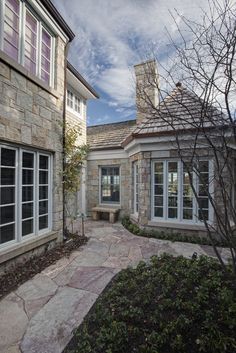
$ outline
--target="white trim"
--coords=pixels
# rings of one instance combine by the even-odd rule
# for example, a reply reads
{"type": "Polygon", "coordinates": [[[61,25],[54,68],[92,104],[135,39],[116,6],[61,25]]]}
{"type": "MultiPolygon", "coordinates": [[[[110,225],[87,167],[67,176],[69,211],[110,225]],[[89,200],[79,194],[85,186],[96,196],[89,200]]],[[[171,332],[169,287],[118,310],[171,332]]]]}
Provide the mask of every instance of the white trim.
{"type": "MultiPolygon", "coordinates": [[[[151,221],[156,222],[168,223],[173,224],[179,223],[187,225],[202,225],[204,222],[198,219],[198,205],[196,199],[193,194],[193,202],[192,213],[193,211],[192,219],[190,220],[183,219],[183,163],[178,159],[171,158],[169,159],[158,159],[152,160],[151,173],[152,173],[151,178],[151,221]],[[178,175],[178,190],[177,213],[177,218],[168,218],[168,163],[177,161],[178,175]],[[159,163],[163,163],[163,217],[155,217],[155,208],[154,203],[155,191],[154,189],[155,185],[154,180],[155,176],[154,169],[155,163],[159,163]]],[[[199,161],[208,161],[209,171],[209,182],[214,174],[213,167],[213,161],[203,158],[199,161]]],[[[208,201],[208,223],[212,225],[213,219],[213,210],[210,201],[208,201]]],[[[197,175],[193,171],[193,180],[197,189],[198,178],[197,175]]],[[[214,193],[214,187],[213,183],[209,183],[210,193],[214,193]]]]}
{"type": "Polygon", "coordinates": [[[124,150],[120,149],[114,149],[112,150],[103,150],[91,151],[89,152],[87,157],[87,161],[99,160],[120,159],[128,159],[129,157],[127,153],[124,150]]]}
{"type": "MultiPolygon", "coordinates": [[[[11,166],[15,171],[15,185],[10,185],[15,188],[15,217],[14,222],[10,222],[11,224],[15,224],[15,239],[6,243],[0,244],[0,249],[5,248],[10,246],[14,243],[23,243],[29,239],[36,238],[40,235],[50,232],[52,228],[52,154],[44,152],[39,151],[34,149],[12,147],[7,144],[0,144],[0,148],[4,148],[13,150],[16,152],[15,157],[15,167],[11,166]],[[48,227],[39,231],[39,221],[38,223],[39,215],[39,156],[46,156],[48,159],[48,169],[44,169],[48,174],[48,183],[44,185],[48,187],[48,198],[44,200],[48,201],[48,227]],[[25,169],[33,171],[33,184],[24,185],[33,187],[33,199],[29,201],[22,201],[22,190],[23,180],[22,182],[23,161],[22,157],[24,152],[33,154],[34,160],[33,168],[29,168],[25,167],[25,169]],[[22,204],[33,203],[33,216],[22,220],[22,204]],[[33,219],[33,233],[22,236],[22,222],[33,219]]],[[[1,226],[8,225],[6,223],[1,226]]]]}
{"type": "MultiPolygon", "coordinates": [[[[55,67],[55,31],[48,27],[48,22],[43,19],[35,9],[35,2],[27,1],[19,0],[19,29],[18,52],[18,57],[17,62],[25,68],[25,37],[26,15],[27,11],[37,22],[37,27],[36,50],[36,72],[32,73],[28,70],[30,74],[39,78],[43,82],[50,87],[54,87],[55,67]],[[41,61],[42,49],[42,30],[45,30],[51,38],[50,59],[50,71],[49,84],[41,78],[41,61]]],[[[13,60],[16,60],[8,55],[4,50],[4,29],[5,7],[5,0],[1,0],[0,17],[0,31],[1,35],[0,42],[0,49],[13,60]]]]}
{"type": "Polygon", "coordinates": [[[121,204],[121,165],[113,164],[115,165],[100,165],[99,168],[99,205],[100,205],[115,206],[113,205],[120,206],[121,204]],[[102,201],[102,197],[101,193],[102,189],[101,176],[102,178],[101,169],[104,168],[119,168],[119,202],[106,202],[102,201]]]}

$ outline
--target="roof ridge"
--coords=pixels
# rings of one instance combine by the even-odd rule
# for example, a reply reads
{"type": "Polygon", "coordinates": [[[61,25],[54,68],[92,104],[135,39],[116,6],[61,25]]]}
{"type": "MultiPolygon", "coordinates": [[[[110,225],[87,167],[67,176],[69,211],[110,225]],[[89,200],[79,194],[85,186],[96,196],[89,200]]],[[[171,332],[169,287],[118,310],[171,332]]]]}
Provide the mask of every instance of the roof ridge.
{"type": "Polygon", "coordinates": [[[122,121],[111,123],[99,124],[95,125],[87,126],[88,130],[90,128],[99,127],[113,125],[117,125],[121,124],[119,125],[126,123],[132,122],[136,122],[136,119],[131,119],[129,120],[122,121]]]}

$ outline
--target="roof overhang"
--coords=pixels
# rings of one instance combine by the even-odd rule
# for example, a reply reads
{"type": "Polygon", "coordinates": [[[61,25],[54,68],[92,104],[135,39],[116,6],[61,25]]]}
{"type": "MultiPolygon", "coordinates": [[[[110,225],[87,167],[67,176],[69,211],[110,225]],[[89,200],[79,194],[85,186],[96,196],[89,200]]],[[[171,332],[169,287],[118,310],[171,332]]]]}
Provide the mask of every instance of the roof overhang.
{"type": "Polygon", "coordinates": [[[100,98],[98,94],[93,88],[83,77],[73,66],[73,65],[68,62],[67,63],[67,84],[68,84],[73,87],[76,91],[78,91],[83,98],[88,99],[93,99],[100,98]]]}
{"type": "Polygon", "coordinates": [[[71,29],[67,24],[59,12],[50,0],[37,0],[38,3],[39,1],[52,17],[54,20],[60,27],[66,35],[68,38],[70,42],[74,39],[75,35],[71,29]]]}

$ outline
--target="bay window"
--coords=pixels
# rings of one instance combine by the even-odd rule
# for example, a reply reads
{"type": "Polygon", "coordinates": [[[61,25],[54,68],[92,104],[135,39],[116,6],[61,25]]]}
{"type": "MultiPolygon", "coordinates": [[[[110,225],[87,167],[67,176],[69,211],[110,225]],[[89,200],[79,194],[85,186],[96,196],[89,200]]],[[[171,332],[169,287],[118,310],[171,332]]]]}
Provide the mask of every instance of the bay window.
{"type": "Polygon", "coordinates": [[[210,186],[209,182],[210,172],[210,161],[199,161],[195,170],[190,164],[179,161],[166,161],[157,161],[153,163],[153,176],[152,174],[153,191],[152,210],[153,208],[152,218],[167,221],[175,221],[196,223],[201,222],[204,220],[210,221],[210,207],[209,198],[210,186]],[[196,194],[194,195],[193,189],[195,190],[196,194]]]}
{"type": "Polygon", "coordinates": [[[101,167],[100,172],[100,179],[101,199],[101,203],[119,203],[120,201],[120,168],[117,166],[111,166],[107,167],[101,167]]]}
{"type": "Polygon", "coordinates": [[[15,148],[7,146],[0,146],[0,245],[15,242],[19,242],[26,238],[39,235],[48,231],[51,229],[51,220],[50,218],[51,204],[50,190],[51,186],[51,156],[37,151],[24,150],[20,148],[15,148]]]}
{"type": "Polygon", "coordinates": [[[53,37],[46,28],[44,24],[30,8],[24,0],[3,0],[2,10],[3,14],[2,23],[3,21],[3,38],[1,38],[1,49],[13,59],[22,65],[32,74],[38,77],[48,85],[53,85],[53,37]]]}

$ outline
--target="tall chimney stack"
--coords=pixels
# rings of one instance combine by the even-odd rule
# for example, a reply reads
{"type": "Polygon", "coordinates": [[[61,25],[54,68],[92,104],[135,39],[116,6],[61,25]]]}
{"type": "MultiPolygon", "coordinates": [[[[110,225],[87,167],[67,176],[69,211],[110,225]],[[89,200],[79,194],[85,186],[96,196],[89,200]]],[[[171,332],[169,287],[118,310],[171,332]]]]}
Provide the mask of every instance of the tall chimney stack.
{"type": "Polygon", "coordinates": [[[153,108],[158,106],[159,102],[159,88],[158,90],[159,84],[158,75],[156,62],[155,60],[151,60],[136,65],[134,66],[136,79],[136,96],[137,116],[136,118],[137,124],[140,124],[143,120],[145,118],[149,115],[153,108]]]}

